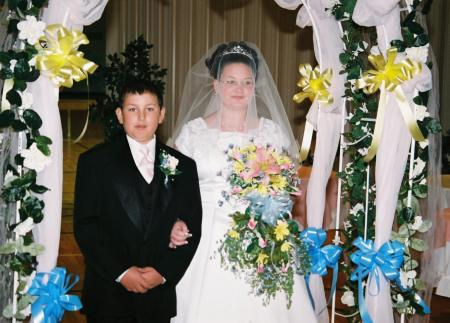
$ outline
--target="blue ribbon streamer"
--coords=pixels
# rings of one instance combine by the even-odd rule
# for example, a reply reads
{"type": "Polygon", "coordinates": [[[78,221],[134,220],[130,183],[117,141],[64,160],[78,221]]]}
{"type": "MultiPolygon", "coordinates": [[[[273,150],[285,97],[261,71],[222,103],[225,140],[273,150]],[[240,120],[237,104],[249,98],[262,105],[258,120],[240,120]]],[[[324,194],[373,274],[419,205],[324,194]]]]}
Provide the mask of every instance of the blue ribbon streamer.
{"type": "MultiPolygon", "coordinates": [[[[309,254],[311,258],[311,267],[310,272],[305,277],[308,293],[313,307],[315,310],[315,304],[310,292],[309,281],[309,274],[317,274],[324,277],[327,273],[327,267],[333,269],[333,273],[332,286],[330,292],[330,296],[327,304],[329,304],[336,289],[338,274],[338,261],[342,252],[342,248],[336,245],[329,245],[322,247],[326,240],[326,233],[323,229],[310,227],[304,230],[300,233],[300,238],[307,246],[309,254]]],[[[326,307],[320,311],[320,314],[326,307]]]]}
{"type": "MultiPolygon", "coordinates": [[[[380,279],[377,267],[388,281],[389,280],[398,282],[400,275],[399,271],[403,263],[405,248],[403,244],[397,241],[389,241],[383,244],[377,252],[374,249],[374,245],[372,240],[365,241],[359,236],[353,243],[359,250],[354,253],[350,256],[351,261],[357,265],[357,268],[352,273],[350,279],[353,281],[358,280],[358,300],[361,317],[364,323],[371,323],[373,322],[368,312],[363,295],[362,280],[370,274],[371,278],[375,277],[377,288],[376,294],[371,296],[375,296],[379,293],[380,287],[380,279]]],[[[371,281],[369,281],[370,286],[371,281]]]]}
{"type": "Polygon", "coordinates": [[[76,275],[72,282],[72,275],[70,274],[66,276],[66,269],[61,267],[56,267],[49,273],[38,273],[32,282],[28,292],[29,295],[38,297],[31,306],[32,317],[35,323],[55,323],[61,321],[65,310],[72,311],[76,311],[82,308],[82,305],[78,296],[74,295],[67,295],[67,292],[79,281],[79,277],[76,275]]]}

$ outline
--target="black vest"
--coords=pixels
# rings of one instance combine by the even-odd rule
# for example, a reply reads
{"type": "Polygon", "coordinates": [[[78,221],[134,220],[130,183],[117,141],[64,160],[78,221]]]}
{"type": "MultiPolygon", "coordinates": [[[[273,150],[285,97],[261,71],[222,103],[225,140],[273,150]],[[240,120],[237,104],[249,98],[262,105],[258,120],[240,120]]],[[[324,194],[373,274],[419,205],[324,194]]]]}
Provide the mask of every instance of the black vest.
{"type": "Polygon", "coordinates": [[[159,181],[157,177],[159,172],[156,171],[152,180],[149,184],[147,183],[138,170],[137,169],[136,175],[136,179],[137,183],[136,187],[137,193],[137,199],[139,206],[140,221],[143,227],[143,233],[147,232],[151,224],[152,216],[154,213],[157,206],[158,196],[159,191],[158,186],[159,181]]]}

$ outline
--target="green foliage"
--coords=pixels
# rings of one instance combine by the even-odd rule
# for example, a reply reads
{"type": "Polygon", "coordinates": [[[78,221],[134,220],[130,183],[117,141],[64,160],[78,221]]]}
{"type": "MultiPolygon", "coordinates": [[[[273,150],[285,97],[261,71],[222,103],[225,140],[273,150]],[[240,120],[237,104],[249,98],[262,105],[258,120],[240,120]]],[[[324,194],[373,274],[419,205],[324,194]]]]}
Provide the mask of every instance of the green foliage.
{"type": "Polygon", "coordinates": [[[131,79],[141,79],[153,83],[163,95],[165,88],[165,83],[163,80],[167,73],[167,69],[162,68],[156,63],[151,64],[151,56],[150,52],[153,47],[153,45],[147,43],[142,35],[135,40],[131,42],[126,46],[125,51],[119,54],[108,55],[109,65],[103,68],[106,86],[106,93],[104,97],[98,101],[98,104],[91,107],[93,120],[100,120],[103,124],[104,128],[105,140],[110,141],[119,135],[123,133],[123,129],[116,119],[115,111],[121,104],[119,96],[124,83],[131,79]]]}

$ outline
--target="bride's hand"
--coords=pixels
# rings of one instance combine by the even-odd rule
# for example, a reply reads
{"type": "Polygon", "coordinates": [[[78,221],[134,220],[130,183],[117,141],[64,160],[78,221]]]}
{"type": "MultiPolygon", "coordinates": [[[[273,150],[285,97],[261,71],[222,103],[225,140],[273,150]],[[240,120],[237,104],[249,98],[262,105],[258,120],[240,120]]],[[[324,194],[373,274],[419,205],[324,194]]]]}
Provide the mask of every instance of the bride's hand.
{"type": "Polygon", "coordinates": [[[184,221],[181,220],[177,220],[173,226],[171,233],[169,247],[174,249],[178,246],[183,246],[181,245],[189,244],[188,243],[187,239],[193,235],[189,233],[189,230],[187,226],[184,221]]]}

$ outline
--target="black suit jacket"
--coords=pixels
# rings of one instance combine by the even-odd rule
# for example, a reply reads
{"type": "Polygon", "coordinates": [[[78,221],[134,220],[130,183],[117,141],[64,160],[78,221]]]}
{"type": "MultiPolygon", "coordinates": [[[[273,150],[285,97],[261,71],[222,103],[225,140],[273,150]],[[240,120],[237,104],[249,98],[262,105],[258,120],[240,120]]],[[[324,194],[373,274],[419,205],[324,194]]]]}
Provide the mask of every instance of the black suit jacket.
{"type": "Polygon", "coordinates": [[[136,176],[141,176],[134,161],[125,136],[117,142],[99,145],[80,155],[77,170],[75,194],[74,227],[75,237],[85,258],[86,267],[82,298],[85,313],[96,315],[100,313],[112,315],[122,315],[137,314],[141,317],[162,318],[176,316],[176,303],[175,286],[182,277],[195,253],[201,234],[201,201],[196,166],[194,161],[171,148],[157,141],[155,154],[154,185],[155,192],[151,217],[147,228],[142,224],[138,198],[136,176]],[[115,281],[123,272],[132,266],[144,267],[149,266],[153,267],[166,279],[165,283],[143,294],[129,292],[119,283],[115,281]],[[172,226],[178,218],[185,222],[193,235],[188,245],[174,249],[168,248],[172,226]],[[177,168],[182,173],[172,177],[168,184],[163,183],[165,176],[159,168],[159,156],[162,150],[177,158],[179,162],[177,168]]]}

